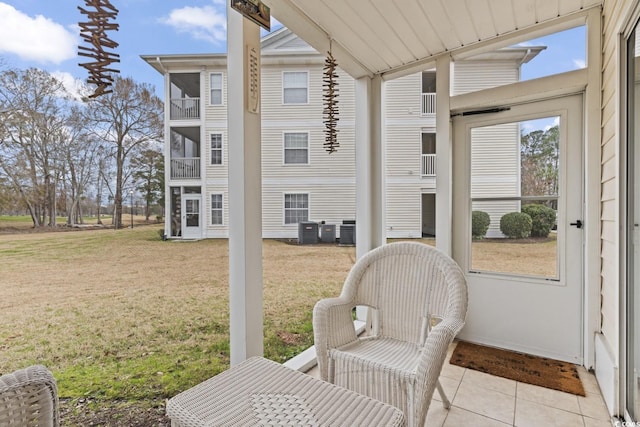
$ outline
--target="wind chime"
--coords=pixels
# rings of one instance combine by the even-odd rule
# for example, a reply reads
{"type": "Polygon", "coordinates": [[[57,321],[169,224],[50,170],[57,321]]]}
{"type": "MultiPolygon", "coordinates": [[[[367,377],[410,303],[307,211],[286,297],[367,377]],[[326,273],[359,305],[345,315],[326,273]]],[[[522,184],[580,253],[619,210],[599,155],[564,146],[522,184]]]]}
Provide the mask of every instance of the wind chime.
{"type": "Polygon", "coordinates": [[[330,154],[337,151],[339,144],[337,138],[338,128],[337,130],[338,114],[338,84],[337,80],[338,76],[336,72],[337,62],[332,55],[332,47],[330,41],[330,48],[328,52],[325,61],[323,81],[323,95],[324,103],[323,116],[325,127],[325,141],[323,145],[326,151],[330,154]]]}
{"type": "Polygon", "coordinates": [[[114,49],[118,47],[118,43],[110,39],[107,35],[106,31],[117,31],[119,27],[115,20],[119,11],[111,5],[109,0],[85,0],[85,5],[94,9],[88,10],[78,7],[81,13],[88,17],[89,22],[80,22],[79,25],[81,30],[80,34],[82,38],[91,47],[79,46],[78,55],[94,59],[95,61],[78,64],[89,71],[88,83],[97,85],[95,91],[89,98],[95,98],[101,95],[114,92],[108,88],[114,83],[113,73],[120,73],[117,69],[109,68],[112,63],[120,62],[119,55],[107,49],[114,49]]]}

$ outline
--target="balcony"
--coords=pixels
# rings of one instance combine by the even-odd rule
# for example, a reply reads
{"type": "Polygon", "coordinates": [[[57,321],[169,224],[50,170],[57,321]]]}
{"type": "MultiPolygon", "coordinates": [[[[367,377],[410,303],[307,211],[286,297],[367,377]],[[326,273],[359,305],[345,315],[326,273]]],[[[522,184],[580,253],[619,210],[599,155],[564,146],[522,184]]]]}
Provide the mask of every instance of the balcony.
{"type": "Polygon", "coordinates": [[[422,93],[421,112],[422,116],[432,115],[436,115],[436,93],[422,93]]]}
{"type": "Polygon", "coordinates": [[[172,158],[170,164],[171,162],[171,179],[200,179],[200,157],[192,157],[190,158],[172,158]]]}
{"type": "Polygon", "coordinates": [[[171,98],[170,103],[170,120],[192,120],[200,118],[200,98],[194,98],[190,97],[188,98],[171,98]]]}
{"type": "Polygon", "coordinates": [[[436,154],[421,154],[421,177],[425,178],[426,177],[436,177],[436,154]]]}

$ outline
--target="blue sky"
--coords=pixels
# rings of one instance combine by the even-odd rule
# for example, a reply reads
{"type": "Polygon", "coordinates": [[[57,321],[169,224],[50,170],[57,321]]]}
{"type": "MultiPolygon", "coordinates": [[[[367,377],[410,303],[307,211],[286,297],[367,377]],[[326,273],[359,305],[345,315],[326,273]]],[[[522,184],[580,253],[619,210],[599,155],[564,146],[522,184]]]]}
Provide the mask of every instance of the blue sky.
{"type": "MultiPolygon", "coordinates": [[[[111,32],[110,37],[120,45],[117,49],[121,62],[114,67],[120,70],[121,75],[133,77],[136,81],[150,83],[158,88],[162,88],[162,77],[138,56],[145,54],[218,53],[226,51],[226,0],[186,0],[180,1],[158,0],[112,0],[111,2],[119,11],[117,22],[121,25],[118,32],[111,32]]],[[[84,80],[87,76],[86,70],[77,65],[81,62],[90,62],[89,58],[77,57],[77,47],[80,41],[78,22],[86,22],[86,17],[79,12],[78,6],[86,8],[84,0],[0,0],[0,57],[7,65],[19,68],[37,67],[56,74],[71,85],[73,78],[84,80]]]]}
{"type": "MultiPolygon", "coordinates": [[[[133,77],[136,81],[150,83],[160,90],[162,86],[162,77],[138,57],[143,54],[218,53],[226,51],[226,0],[111,0],[112,4],[119,9],[118,21],[120,30],[111,34],[111,38],[120,44],[116,51],[120,56],[121,62],[115,66],[120,69],[121,75],[133,77]]],[[[78,66],[78,62],[89,62],[89,58],[77,57],[77,46],[80,41],[78,23],[87,19],[79,13],[78,6],[85,6],[84,0],[0,0],[0,57],[7,65],[19,68],[37,67],[53,73],[70,87],[74,86],[74,79],[86,80],[87,71],[78,66]]],[[[579,29],[527,42],[531,45],[548,45],[547,49],[522,68],[522,79],[529,79],[554,72],[567,71],[584,66],[584,29],[579,29]]],[[[271,28],[277,28],[280,24],[273,22],[271,28]]]]}

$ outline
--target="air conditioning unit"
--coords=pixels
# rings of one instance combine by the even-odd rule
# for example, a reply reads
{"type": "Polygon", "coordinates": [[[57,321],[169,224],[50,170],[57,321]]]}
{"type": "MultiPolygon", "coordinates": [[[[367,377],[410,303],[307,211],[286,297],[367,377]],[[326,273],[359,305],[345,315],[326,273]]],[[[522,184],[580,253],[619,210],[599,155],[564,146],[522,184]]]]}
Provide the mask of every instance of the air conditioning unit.
{"type": "Polygon", "coordinates": [[[356,241],[355,224],[341,224],[340,227],[340,237],[339,239],[340,245],[354,245],[356,241]]]}
{"type": "Polygon", "coordinates": [[[298,244],[318,244],[318,223],[312,222],[298,222],[298,244]]]}
{"type": "Polygon", "coordinates": [[[320,230],[320,236],[321,242],[326,243],[335,243],[336,239],[336,228],[334,224],[322,224],[320,230]]]}

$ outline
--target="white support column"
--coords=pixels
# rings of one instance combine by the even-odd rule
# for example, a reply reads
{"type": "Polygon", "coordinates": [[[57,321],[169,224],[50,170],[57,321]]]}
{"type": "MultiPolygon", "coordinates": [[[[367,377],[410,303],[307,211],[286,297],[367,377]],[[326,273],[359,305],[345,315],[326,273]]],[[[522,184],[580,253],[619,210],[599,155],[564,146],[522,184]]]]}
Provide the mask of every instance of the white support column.
{"type": "Polygon", "coordinates": [[[355,131],[356,183],[356,258],[360,257],[372,249],[386,243],[385,216],[385,170],[382,117],[382,79],[379,75],[372,78],[366,77],[357,79],[355,83],[355,131]]]}
{"type": "MultiPolygon", "coordinates": [[[[259,60],[260,52],[259,27],[244,18],[236,11],[231,9],[228,2],[227,9],[228,65],[227,82],[228,129],[229,183],[229,277],[230,299],[230,341],[231,365],[235,365],[252,356],[263,356],[262,240],[261,175],[261,115],[247,111],[250,69],[247,58],[249,50],[253,49],[259,60]]],[[[259,73],[257,90],[259,94],[259,73]]]]}
{"type": "Polygon", "coordinates": [[[452,150],[452,136],[450,114],[450,56],[441,56],[436,62],[436,183],[436,247],[448,255],[452,255],[452,150]]]}
{"type": "Polygon", "coordinates": [[[601,297],[600,293],[601,275],[600,239],[601,231],[600,213],[601,187],[600,179],[601,161],[601,92],[602,48],[601,44],[602,24],[599,10],[592,10],[587,17],[587,47],[588,83],[585,94],[585,149],[584,158],[585,162],[584,179],[585,184],[584,195],[584,270],[585,289],[584,302],[585,306],[584,333],[584,365],[588,368],[595,367],[595,335],[600,332],[600,321],[601,297]]]}

